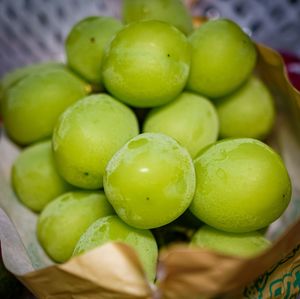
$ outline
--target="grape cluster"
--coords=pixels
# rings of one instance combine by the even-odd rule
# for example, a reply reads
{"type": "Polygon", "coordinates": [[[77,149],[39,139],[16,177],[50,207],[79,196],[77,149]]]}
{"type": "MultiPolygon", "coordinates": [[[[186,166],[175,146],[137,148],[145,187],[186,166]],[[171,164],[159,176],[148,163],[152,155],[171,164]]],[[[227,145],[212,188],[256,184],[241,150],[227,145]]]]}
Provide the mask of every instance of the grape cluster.
{"type": "Polygon", "coordinates": [[[212,20],[193,30],[191,17],[180,0],[123,0],[124,25],[112,17],[89,17],[74,25],[66,40],[67,64],[53,63],[39,64],[18,69],[5,76],[1,82],[1,112],[7,134],[15,143],[27,147],[13,164],[12,185],[21,202],[40,215],[37,226],[38,239],[49,256],[56,262],[63,262],[109,241],[122,241],[135,249],[144,267],[147,277],[151,281],[155,280],[156,261],[159,248],[175,241],[184,241],[196,246],[246,257],[259,253],[270,245],[260,232],[281,215],[290,201],[291,185],[288,173],[280,157],[262,141],[272,130],[275,114],[272,96],[262,81],[253,74],[257,54],[255,45],[236,23],[226,19],[212,20]]]}

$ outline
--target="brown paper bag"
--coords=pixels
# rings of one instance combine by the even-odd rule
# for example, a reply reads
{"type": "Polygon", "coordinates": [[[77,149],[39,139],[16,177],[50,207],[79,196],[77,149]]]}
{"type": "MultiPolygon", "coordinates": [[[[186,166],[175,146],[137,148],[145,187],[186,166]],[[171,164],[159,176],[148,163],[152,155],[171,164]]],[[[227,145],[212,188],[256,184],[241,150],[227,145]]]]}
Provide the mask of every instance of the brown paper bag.
{"type": "Polygon", "coordinates": [[[300,291],[300,95],[288,81],[281,57],[276,52],[261,45],[256,45],[259,55],[257,71],[272,91],[278,102],[278,113],[276,125],[268,141],[282,156],[286,164],[292,180],[293,190],[292,201],[283,216],[271,225],[267,233],[269,238],[276,241],[271,249],[252,259],[245,259],[218,254],[206,250],[192,249],[180,245],[161,251],[159,259],[156,284],[152,285],[147,282],[141,266],[135,253],[126,245],[118,243],[111,243],[95,249],[81,256],[76,257],[64,264],[54,265],[48,258],[38,244],[35,233],[36,215],[21,205],[17,200],[10,186],[10,168],[19,150],[2,135],[0,139],[0,207],[0,237],[4,264],[39,298],[64,298],[83,299],[102,298],[106,299],[149,298],[181,299],[188,298],[295,298],[300,291]]]}

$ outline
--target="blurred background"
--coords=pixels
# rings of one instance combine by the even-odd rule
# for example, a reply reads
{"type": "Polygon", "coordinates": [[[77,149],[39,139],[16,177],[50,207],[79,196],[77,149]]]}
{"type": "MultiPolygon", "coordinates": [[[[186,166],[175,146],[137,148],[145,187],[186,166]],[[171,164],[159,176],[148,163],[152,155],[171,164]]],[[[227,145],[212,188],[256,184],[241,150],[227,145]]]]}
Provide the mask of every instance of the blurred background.
{"type": "MultiPolygon", "coordinates": [[[[121,0],[0,0],[0,78],[7,72],[17,67],[41,61],[54,60],[64,61],[64,41],[71,27],[82,18],[93,15],[106,15],[120,17],[121,0]]],[[[285,60],[290,77],[294,85],[300,90],[300,0],[185,0],[193,16],[202,16],[213,19],[223,17],[229,18],[235,21],[255,40],[263,43],[279,51],[285,60]]],[[[21,287],[19,283],[4,269],[0,258],[0,298],[34,298],[21,287]],[[7,293],[8,289],[16,292],[7,293]]]]}
{"type": "MultiPolygon", "coordinates": [[[[120,17],[121,0],[69,0],[65,1],[57,0],[0,0],[0,77],[6,72],[19,66],[45,60],[64,60],[63,50],[65,37],[74,23],[87,16],[94,15],[108,15],[120,17]]],[[[210,18],[226,17],[234,20],[253,38],[283,52],[300,56],[300,0],[185,0],[193,15],[197,16],[201,15],[210,18]]]]}
{"type": "MultiPolygon", "coordinates": [[[[8,71],[17,67],[40,61],[51,60],[64,60],[64,41],[70,28],[79,20],[89,15],[107,15],[120,17],[121,0],[69,0],[65,1],[55,0],[0,0],[0,78],[8,71]]],[[[184,0],[194,16],[203,16],[210,18],[226,17],[234,20],[255,40],[270,46],[283,53],[293,82],[300,90],[300,67],[298,58],[300,54],[300,0],[184,0]]]]}

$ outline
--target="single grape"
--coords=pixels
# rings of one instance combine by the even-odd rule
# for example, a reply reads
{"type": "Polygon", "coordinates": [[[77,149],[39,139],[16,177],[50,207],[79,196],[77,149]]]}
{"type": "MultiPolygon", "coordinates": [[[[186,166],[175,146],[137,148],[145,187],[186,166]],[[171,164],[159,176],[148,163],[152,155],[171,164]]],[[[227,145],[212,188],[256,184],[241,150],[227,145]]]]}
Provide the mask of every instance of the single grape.
{"type": "Polygon", "coordinates": [[[285,167],[280,157],[267,145],[257,140],[248,138],[242,138],[240,139],[230,139],[221,141],[214,144],[205,149],[194,161],[196,172],[196,188],[195,195],[190,207],[192,213],[205,223],[215,228],[229,232],[248,232],[258,230],[267,226],[279,217],[287,207],[291,197],[291,184],[289,176],[285,167]]]}
{"type": "Polygon", "coordinates": [[[115,214],[111,206],[108,202],[103,192],[79,191],[75,191],[73,192],[65,193],[48,204],[39,216],[37,227],[37,232],[38,238],[43,248],[52,259],[57,262],[65,262],[71,257],[76,244],[81,236],[93,222],[102,217],[113,214],[115,214]]]}
{"type": "Polygon", "coordinates": [[[21,67],[9,72],[5,75],[1,81],[4,90],[6,90],[14,85],[27,76],[36,73],[38,73],[46,71],[53,69],[66,69],[66,67],[63,63],[51,61],[52,62],[46,62],[33,64],[21,67]]]}
{"type": "Polygon", "coordinates": [[[192,54],[190,75],[187,84],[187,89],[212,98],[225,96],[237,88],[248,78],[254,67],[256,62],[256,50],[254,44],[251,40],[242,30],[239,26],[230,20],[222,19],[209,21],[201,26],[190,35],[189,40],[192,46],[192,54]]]}
{"type": "Polygon", "coordinates": [[[72,189],[72,187],[68,183],[64,181],[57,171],[55,164],[51,147],[51,141],[46,141],[30,146],[23,151],[22,151],[14,163],[12,170],[12,185],[17,195],[21,202],[34,211],[39,212],[51,201],[60,195],[72,189]]]}
{"type": "Polygon", "coordinates": [[[115,18],[102,16],[96,16],[94,17],[89,17],[82,20],[75,25],[70,32],[67,38],[65,46],[68,64],[71,68],[90,82],[101,86],[102,88],[102,78],[101,67],[102,67],[104,51],[112,38],[122,27],[121,22],[115,18]]]}
{"type": "Polygon", "coordinates": [[[117,216],[114,215],[101,218],[92,224],[80,238],[74,250],[73,255],[78,255],[83,253],[96,247],[112,241],[120,241],[132,247],[136,252],[144,268],[149,281],[154,281],[156,273],[156,269],[158,250],[156,242],[150,230],[137,229],[130,226],[125,223],[117,216]]]}
{"type": "Polygon", "coordinates": [[[152,107],[164,104],[174,99],[182,90],[185,86],[189,71],[190,57],[190,46],[184,34],[172,26],[166,23],[158,21],[140,21],[128,25],[123,30],[119,31],[111,43],[104,60],[103,69],[103,76],[104,84],[110,93],[120,100],[135,107],[152,107]]]}
{"type": "Polygon", "coordinates": [[[153,228],[165,225],[171,222],[180,216],[188,207],[193,197],[195,186],[195,173],[191,157],[186,150],[170,137],[159,133],[143,133],[132,139],[119,150],[108,163],[104,178],[104,188],[108,199],[121,219],[128,224],[137,228],[153,228]]]}
{"type": "Polygon", "coordinates": [[[63,69],[54,68],[46,71],[37,72],[27,76],[14,85],[7,91],[5,100],[3,104],[3,115],[4,125],[10,138],[19,144],[26,145],[51,136],[54,125],[61,113],[70,105],[86,95],[89,90],[88,85],[68,71],[63,69]]]}
{"type": "Polygon", "coordinates": [[[220,121],[220,135],[222,138],[231,137],[247,137],[261,139],[265,138],[270,132],[273,126],[275,116],[275,112],[273,98],[264,84],[259,78],[251,77],[243,86],[233,93],[216,101],[216,106],[220,121]]]}
{"type": "Polygon", "coordinates": [[[76,103],[70,107],[63,113],[58,122],[54,131],[53,138],[53,143],[54,155],[59,172],[68,182],[76,186],[87,189],[97,189],[102,187],[102,177],[104,173],[106,165],[116,151],[120,148],[130,139],[138,134],[138,127],[137,120],[133,112],[127,107],[108,95],[103,94],[89,96],[76,103]]]}
{"type": "Polygon", "coordinates": [[[196,232],[191,241],[191,245],[194,246],[206,249],[210,249],[214,251],[228,255],[230,255],[248,258],[252,257],[261,253],[265,250],[270,247],[271,243],[259,232],[235,233],[226,232],[215,229],[207,225],[204,225],[196,232]]]}
{"type": "Polygon", "coordinates": [[[65,65],[61,63],[57,62],[48,62],[44,63],[39,63],[26,66],[18,68],[6,74],[2,79],[0,83],[0,115],[2,114],[4,102],[5,100],[5,93],[13,86],[21,80],[27,76],[34,73],[46,71],[50,69],[64,69],[65,65]]]}
{"type": "Polygon", "coordinates": [[[160,107],[154,108],[147,117],[145,121],[143,131],[146,132],[160,132],[172,137],[188,150],[192,157],[194,158],[202,148],[216,141],[218,136],[219,123],[217,113],[213,105],[205,98],[198,95],[186,92],[184,92],[172,102],[160,107]]]}
{"type": "Polygon", "coordinates": [[[137,21],[146,20],[156,20],[163,21],[172,25],[176,27],[180,30],[187,35],[192,32],[193,28],[192,18],[188,10],[184,5],[183,1],[179,0],[124,0],[123,5],[122,12],[124,21],[126,24],[137,21]]]}

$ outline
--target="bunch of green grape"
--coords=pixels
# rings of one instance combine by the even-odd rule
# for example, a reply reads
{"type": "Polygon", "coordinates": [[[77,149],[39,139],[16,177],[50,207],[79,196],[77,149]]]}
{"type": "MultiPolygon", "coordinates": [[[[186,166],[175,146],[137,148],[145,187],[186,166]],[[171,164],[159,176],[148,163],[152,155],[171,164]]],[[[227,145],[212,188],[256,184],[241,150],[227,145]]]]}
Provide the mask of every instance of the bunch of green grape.
{"type": "Polygon", "coordinates": [[[123,23],[111,17],[94,16],[82,20],[73,27],[66,39],[66,64],[54,63],[38,64],[16,70],[4,77],[1,84],[1,111],[7,135],[16,143],[25,148],[15,162],[12,171],[12,185],[21,202],[34,211],[40,213],[37,226],[38,239],[49,256],[56,262],[62,262],[110,241],[121,241],[133,247],[139,257],[149,281],[154,281],[159,248],[178,241],[228,254],[250,257],[259,253],[270,245],[261,232],[285,211],[291,197],[291,181],[280,156],[262,141],[272,130],[275,114],[272,96],[262,81],[253,74],[257,56],[255,45],[236,23],[225,19],[211,20],[194,30],[192,26],[192,19],[181,0],[123,0],[123,23]]]}

